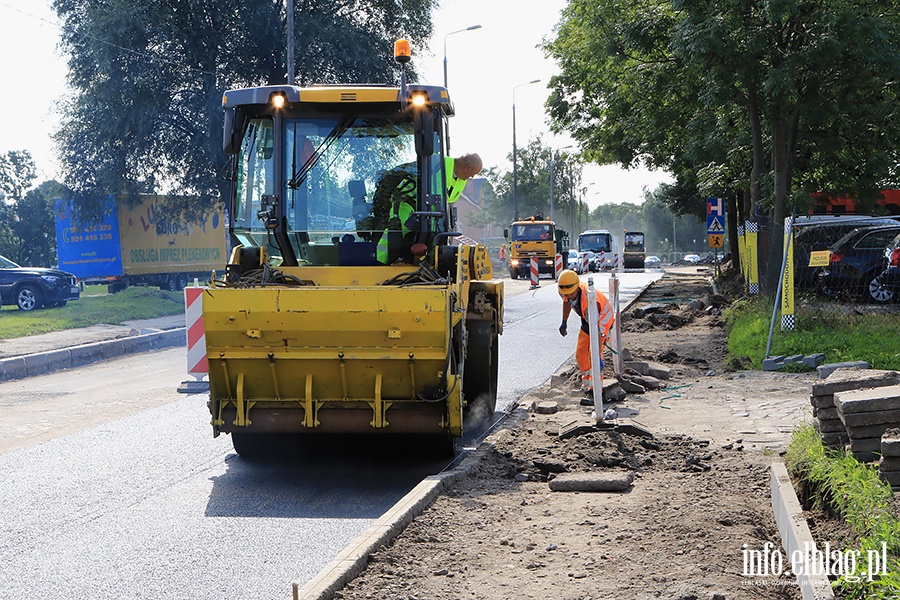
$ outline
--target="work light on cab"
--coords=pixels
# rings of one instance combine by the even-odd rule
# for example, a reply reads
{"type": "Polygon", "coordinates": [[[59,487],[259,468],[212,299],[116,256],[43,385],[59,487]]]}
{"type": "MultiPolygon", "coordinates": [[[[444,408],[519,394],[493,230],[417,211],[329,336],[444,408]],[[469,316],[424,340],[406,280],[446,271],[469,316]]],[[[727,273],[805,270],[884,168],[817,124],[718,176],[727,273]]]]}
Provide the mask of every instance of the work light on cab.
{"type": "Polygon", "coordinates": [[[270,102],[274,108],[279,109],[285,105],[286,101],[284,94],[276,93],[271,96],[270,102]]]}

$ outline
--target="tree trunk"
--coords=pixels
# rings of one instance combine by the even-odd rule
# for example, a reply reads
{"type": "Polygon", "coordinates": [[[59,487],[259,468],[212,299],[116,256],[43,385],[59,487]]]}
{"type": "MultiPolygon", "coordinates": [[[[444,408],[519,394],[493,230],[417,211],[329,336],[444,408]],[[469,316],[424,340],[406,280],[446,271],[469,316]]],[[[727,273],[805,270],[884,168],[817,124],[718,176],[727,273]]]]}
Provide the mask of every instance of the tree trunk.
{"type": "Polygon", "coordinates": [[[762,179],[765,167],[765,154],[762,133],[762,128],[757,97],[755,91],[750,91],[748,95],[748,112],[750,124],[752,144],[752,168],[750,176],[750,201],[745,204],[745,212],[743,216],[745,221],[754,219],[754,209],[760,206],[762,201],[761,192],[762,179]]]}
{"type": "Polygon", "coordinates": [[[726,197],[726,215],[729,245],[728,249],[732,258],[732,268],[741,273],[741,264],[737,228],[741,213],[741,206],[738,193],[730,194],[726,197]]]}
{"type": "Polygon", "coordinates": [[[788,186],[789,171],[790,167],[788,160],[788,126],[783,117],[776,117],[773,127],[772,140],[774,203],[772,214],[772,224],[769,239],[769,253],[764,281],[766,292],[777,293],[777,286],[783,257],[784,223],[788,186]]]}

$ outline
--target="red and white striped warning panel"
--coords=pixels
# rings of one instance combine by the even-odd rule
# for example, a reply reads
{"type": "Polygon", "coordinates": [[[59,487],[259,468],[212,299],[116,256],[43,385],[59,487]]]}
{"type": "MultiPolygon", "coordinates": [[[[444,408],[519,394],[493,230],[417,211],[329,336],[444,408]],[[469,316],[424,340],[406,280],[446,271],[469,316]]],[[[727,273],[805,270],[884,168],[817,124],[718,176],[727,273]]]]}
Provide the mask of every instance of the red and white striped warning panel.
{"type": "Polygon", "coordinates": [[[557,280],[559,276],[563,269],[563,258],[561,254],[555,254],[554,265],[555,277],[557,280]]]}
{"type": "Polygon", "coordinates": [[[206,351],[205,332],[202,309],[202,297],[206,288],[198,287],[184,287],[185,297],[185,311],[187,346],[187,373],[199,378],[208,374],[208,363],[206,351]]]}
{"type": "Polygon", "coordinates": [[[538,259],[534,257],[531,257],[530,262],[531,288],[539,287],[539,280],[538,259]]]}

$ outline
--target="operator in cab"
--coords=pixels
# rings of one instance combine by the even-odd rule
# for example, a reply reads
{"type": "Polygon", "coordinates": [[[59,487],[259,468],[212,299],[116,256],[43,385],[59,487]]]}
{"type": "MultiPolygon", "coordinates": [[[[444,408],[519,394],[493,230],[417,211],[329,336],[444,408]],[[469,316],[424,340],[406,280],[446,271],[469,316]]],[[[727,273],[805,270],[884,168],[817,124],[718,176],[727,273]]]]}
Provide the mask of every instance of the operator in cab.
{"type": "MultiPolygon", "coordinates": [[[[402,240],[403,250],[410,248],[414,242],[415,233],[421,228],[418,218],[415,214],[418,201],[417,176],[416,165],[411,163],[400,166],[385,173],[380,179],[376,189],[373,201],[373,211],[375,215],[387,213],[387,224],[378,242],[376,249],[376,259],[382,264],[389,264],[390,232],[399,230],[402,240]],[[388,205],[390,210],[384,211],[388,205]]],[[[452,203],[456,202],[464,190],[467,180],[476,175],[482,170],[483,164],[479,155],[472,153],[455,158],[449,157],[445,158],[445,172],[448,202],[452,203]]],[[[409,257],[403,257],[406,252],[401,250],[400,257],[405,262],[410,262],[409,257]]]]}

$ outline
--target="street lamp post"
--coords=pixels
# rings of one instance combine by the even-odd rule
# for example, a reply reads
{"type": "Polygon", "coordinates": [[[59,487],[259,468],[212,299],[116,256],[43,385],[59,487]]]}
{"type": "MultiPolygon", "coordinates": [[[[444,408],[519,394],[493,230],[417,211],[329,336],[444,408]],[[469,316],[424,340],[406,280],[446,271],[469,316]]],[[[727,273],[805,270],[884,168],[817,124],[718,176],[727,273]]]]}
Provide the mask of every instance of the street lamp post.
{"type": "MultiPolygon", "coordinates": [[[[481,24],[476,24],[463,29],[458,30],[447,33],[444,37],[443,50],[443,65],[444,87],[448,89],[447,59],[447,38],[451,35],[458,33],[479,29],[481,28],[481,24]]],[[[449,130],[449,126],[447,126],[446,133],[446,143],[447,149],[449,152],[450,141],[449,130]]]]}
{"type": "Polygon", "coordinates": [[[463,29],[458,30],[447,33],[444,37],[443,52],[444,50],[443,59],[444,88],[448,88],[447,63],[447,38],[451,35],[458,33],[479,29],[481,28],[481,24],[476,24],[463,29]]]}
{"type": "Polygon", "coordinates": [[[517,194],[517,156],[516,133],[515,104],[515,90],[520,87],[533,84],[540,82],[540,78],[532,81],[514,86],[512,89],[513,98],[512,109],[513,143],[513,188],[514,210],[514,220],[518,220],[519,216],[517,194]]]}
{"type": "Polygon", "coordinates": [[[286,38],[287,48],[287,85],[294,85],[295,79],[294,70],[295,72],[294,51],[294,0],[287,0],[286,5],[286,38]]]}

